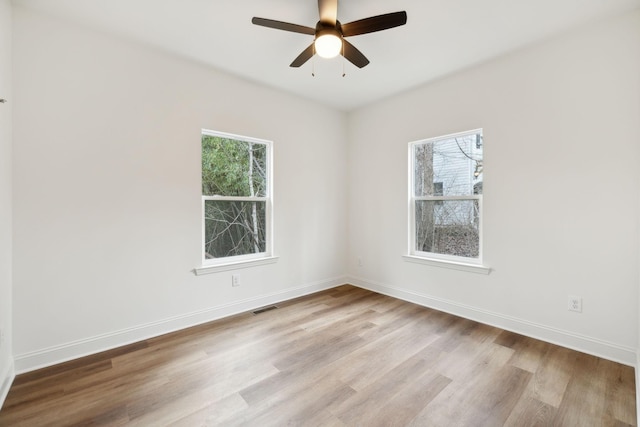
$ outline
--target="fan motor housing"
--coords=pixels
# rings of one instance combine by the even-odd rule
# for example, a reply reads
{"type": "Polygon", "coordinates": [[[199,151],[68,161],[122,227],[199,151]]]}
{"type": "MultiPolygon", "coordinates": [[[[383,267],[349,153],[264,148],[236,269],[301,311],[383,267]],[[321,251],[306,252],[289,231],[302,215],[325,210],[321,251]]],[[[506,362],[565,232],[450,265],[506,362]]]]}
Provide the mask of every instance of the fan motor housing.
{"type": "Polygon", "coordinates": [[[340,21],[336,21],[336,25],[334,26],[328,25],[323,23],[319,21],[316,25],[316,30],[315,37],[316,39],[324,35],[332,35],[336,36],[341,39],[343,38],[340,21]]]}

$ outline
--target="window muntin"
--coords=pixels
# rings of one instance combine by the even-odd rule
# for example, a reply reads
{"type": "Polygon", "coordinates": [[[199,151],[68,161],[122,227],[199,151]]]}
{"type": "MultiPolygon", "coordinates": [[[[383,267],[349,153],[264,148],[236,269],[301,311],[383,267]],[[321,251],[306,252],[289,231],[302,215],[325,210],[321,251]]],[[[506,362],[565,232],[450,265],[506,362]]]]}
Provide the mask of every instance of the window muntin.
{"type": "Polygon", "coordinates": [[[267,141],[210,131],[202,130],[202,189],[203,223],[203,264],[217,264],[271,256],[271,143],[267,141]]]}
{"type": "Polygon", "coordinates": [[[410,192],[410,254],[422,257],[476,263],[481,263],[483,157],[482,130],[475,130],[467,132],[419,141],[410,144],[411,187],[410,192]]]}

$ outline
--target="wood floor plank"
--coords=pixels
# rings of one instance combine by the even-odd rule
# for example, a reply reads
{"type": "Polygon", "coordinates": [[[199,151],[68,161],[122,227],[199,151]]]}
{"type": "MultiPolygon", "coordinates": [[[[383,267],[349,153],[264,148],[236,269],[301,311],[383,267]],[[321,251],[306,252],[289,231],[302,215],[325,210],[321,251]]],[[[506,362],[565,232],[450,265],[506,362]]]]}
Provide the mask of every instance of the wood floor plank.
{"type": "Polygon", "coordinates": [[[552,406],[537,400],[530,395],[526,395],[520,399],[520,400],[507,419],[504,425],[512,427],[544,427],[553,425],[553,420],[555,417],[557,409],[552,406]]]}
{"type": "Polygon", "coordinates": [[[548,352],[542,359],[540,365],[536,371],[532,383],[535,393],[535,398],[556,408],[560,406],[570,380],[573,374],[573,368],[575,361],[575,352],[571,350],[557,346],[551,345],[548,352]]]}
{"type": "Polygon", "coordinates": [[[249,406],[238,393],[227,394],[221,393],[213,386],[187,394],[156,409],[131,420],[128,425],[132,427],[144,427],[162,425],[182,426],[187,427],[205,425],[209,426],[222,425],[249,406]]]}
{"type": "Polygon", "coordinates": [[[434,366],[434,370],[449,378],[457,380],[463,381],[469,378],[476,378],[480,372],[493,372],[507,364],[513,354],[513,350],[497,345],[490,343],[479,344],[462,336],[459,340],[459,345],[454,350],[444,353],[447,355],[439,358],[438,363],[434,366]]]}
{"type": "MultiPolygon", "coordinates": [[[[174,422],[170,422],[165,423],[159,419],[159,424],[174,427],[184,427],[205,426],[210,427],[225,426],[230,419],[235,419],[238,413],[246,409],[246,404],[242,398],[237,394],[233,394],[222,400],[211,404],[205,408],[197,412],[182,418],[174,422]]],[[[140,427],[146,427],[150,424],[140,424],[140,427]]]]}
{"type": "Polygon", "coordinates": [[[636,421],[636,414],[631,399],[636,397],[630,392],[636,387],[631,377],[633,370],[611,361],[607,361],[593,356],[577,353],[574,359],[574,370],[563,397],[556,419],[557,423],[573,424],[577,422],[578,414],[593,420],[590,425],[607,424],[629,424],[633,425],[636,421]]]}
{"type": "MultiPolygon", "coordinates": [[[[531,377],[530,373],[519,368],[508,365],[502,369],[487,383],[483,387],[483,393],[476,394],[472,406],[475,410],[472,415],[469,416],[468,422],[486,426],[505,425],[504,424],[519,401],[531,377]]],[[[471,415],[473,411],[468,411],[471,415]]]]}
{"type": "Polygon", "coordinates": [[[375,425],[382,426],[407,426],[416,417],[419,415],[426,405],[445,388],[450,384],[451,380],[443,376],[432,371],[427,371],[426,373],[417,377],[413,376],[406,386],[387,403],[382,406],[376,421],[375,425]]]}
{"type": "Polygon", "coordinates": [[[0,426],[16,427],[49,426],[285,426],[503,426],[623,426],[636,424],[635,377],[633,368],[379,294],[347,285],[277,304],[277,309],[258,314],[244,313],[30,373],[18,376],[0,412],[0,426]]]}
{"type": "MultiPolygon", "coordinates": [[[[451,420],[457,420],[458,425],[468,425],[487,426],[502,425],[507,419],[525,390],[532,374],[507,364],[511,356],[511,351],[501,346],[490,343],[485,346],[483,350],[471,355],[465,360],[462,354],[456,354],[456,359],[462,366],[458,373],[450,369],[456,364],[448,364],[444,365],[446,369],[442,372],[442,364],[435,365],[434,370],[453,380],[425,409],[410,425],[427,425],[432,422],[436,425],[444,425],[451,420]]],[[[461,345],[459,349],[462,353],[469,353],[469,348],[461,345]]]]}
{"type": "Polygon", "coordinates": [[[361,390],[378,379],[410,357],[416,354],[438,338],[435,334],[423,334],[415,325],[409,324],[383,337],[357,349],[349,354],[333,363],[330,369],[334,375],[357,390],[361,390]],[[385,349],[382,353],[380,349],[385,349]]]}
{"type": "Polygon", "coordinates": [[[295,389],[295,393],[286,393],[287,399],[280,395],[274,395],[256,405],[257,411],[249,409],[243,418],[228,423],[229,426],[243,426],[247,425],[264,426],[271,425],[275,426],[288,425],[298,426],[315,425],[325,425],[319,422],[328,418],[332,418],[326,408],[349,397],[355,393],[352,388],[331,376],[327,375],[316,378],[308,387],[301,388],[291,383],[290,388],[295,389]]]}
{"type": "Polygon", "coordinates": [[[394,424],[399,425],[404,425],[413,418],[445,387],[449,384],[450,380],[428,369],[431,362],[418,356],[414,356],[392,370],[364,389],[329,409],[334,414],[347,425],[354,425],[381,426],[394,424]]]}
{"type": "Polygon", "coordinates": [[[515,350],[514,354],[509,363],[515,366],[533,373],[537,372],[542,360],[550,349],[551,345],[547,343],[531,338],[516,334],[512,332],[502,331],[494,342],[515,350]],[[510,336],[507,342],[505,336],[510,336]]]}
{"type": "Polygon", "coordinates": [[[605,413],[614,419],[630,425],[636,422],[636,414],[634,410],[635,404],[633,401],[635,397],[635,382],[631,380],[634,378],[635,373],[633,368],[616,363],[607,361],[606,366],[607,372],[604,376],[606,383],[606,388],[605,413]]]}
{"type": "Polygon", "coordinates": [[[381,402],[386,402],[400,391],[406,384],[408,378],[416,373],[423,375],[429,363],[417,356],[414,356],[385,374],[377,380],[358,392],[328,409],[347,424],[357,421],[367,425],[367,421],[372,423],[372,418],[377,416],[380,411],[381,402]],[[366,419],[367,415],[370,419],[366,419]]]}

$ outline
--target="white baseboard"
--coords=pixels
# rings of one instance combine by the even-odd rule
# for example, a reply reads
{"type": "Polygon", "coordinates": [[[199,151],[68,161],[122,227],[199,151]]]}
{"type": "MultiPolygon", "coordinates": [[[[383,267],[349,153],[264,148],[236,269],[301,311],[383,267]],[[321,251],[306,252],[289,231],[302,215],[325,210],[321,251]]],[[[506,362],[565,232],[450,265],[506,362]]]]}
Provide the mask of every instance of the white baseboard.
{"type": "Polygon", "coordinates": [[[339,277],[277,292],[227,304],[134,327],[68,343],[32,352],[15,356],[15,371],[19,374],[71,360],[183,329],[259,308],[335,287],[347,282],[346,277],[339,277]]]}
{"type": "Polygon", "coordinates": [[[9,367],[6,373],[3,373],[3,375],[0,379],[0,411],[4,403],[15,378],[15,371],[13,361],[9,367]]]}
{"type": "Polygon", "coordinates": [[[401,289],[374,282],[369,280],[355,277],[349,277],[349,283],[359,287],[434,309],[524,335],[530,337],[624,364],[635,367],[639,361],[636,349],[619,345],[590,337],[516,318],[435,297],[401,289]]]}
{"type": "MultiPolygon", "coordinates": [[[[591,337],[579,335],[571,332],[488,311],[427,295],[389,286],[369,280],[356,277],[339,277],[248,299],[122,330],[16,356],[14,369],[17,374],[23,373],[136,342],[251,310],[335,287],[346,283],[396,298],[507,330],[634,367],[640,367],[640,350],[618,345],[591,337]]],[[[640,376],[636,384],[640,391],[640,376]]],[[[640,393],[636,394],[640,400],[640,393]]]]}

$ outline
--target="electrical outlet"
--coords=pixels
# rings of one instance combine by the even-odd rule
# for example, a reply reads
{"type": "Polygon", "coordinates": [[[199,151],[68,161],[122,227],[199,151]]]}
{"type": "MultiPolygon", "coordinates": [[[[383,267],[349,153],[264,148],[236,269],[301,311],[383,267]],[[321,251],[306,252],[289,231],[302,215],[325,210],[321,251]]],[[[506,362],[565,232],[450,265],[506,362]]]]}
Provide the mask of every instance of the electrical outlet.
{"type": "Polygon", "coordinates": [[[3,347],[4,345],[5,338],[4,334],[4,330],[2,329],[0,329],[0,347],[3,347]]]}
{"type": "Polygon", "coordinates": [[[240,286],[241,281],[240,280],[240,275],[238,274],[233,274],[232,277],[232,287],[236,287],[240,286]]]}
{"type": "Polygon", "coordinates": [[[358,257],[357,260],[358,267],[362,267],[363,265],[363,263],[362,258],[358,257]]]}
{"type": "Polygon", "coordinates": [[[582,298],[577,296],[571,296],[571,294],[568,298],[568,310],[571,311],[578,312],[582,312],[582,298]]]}

